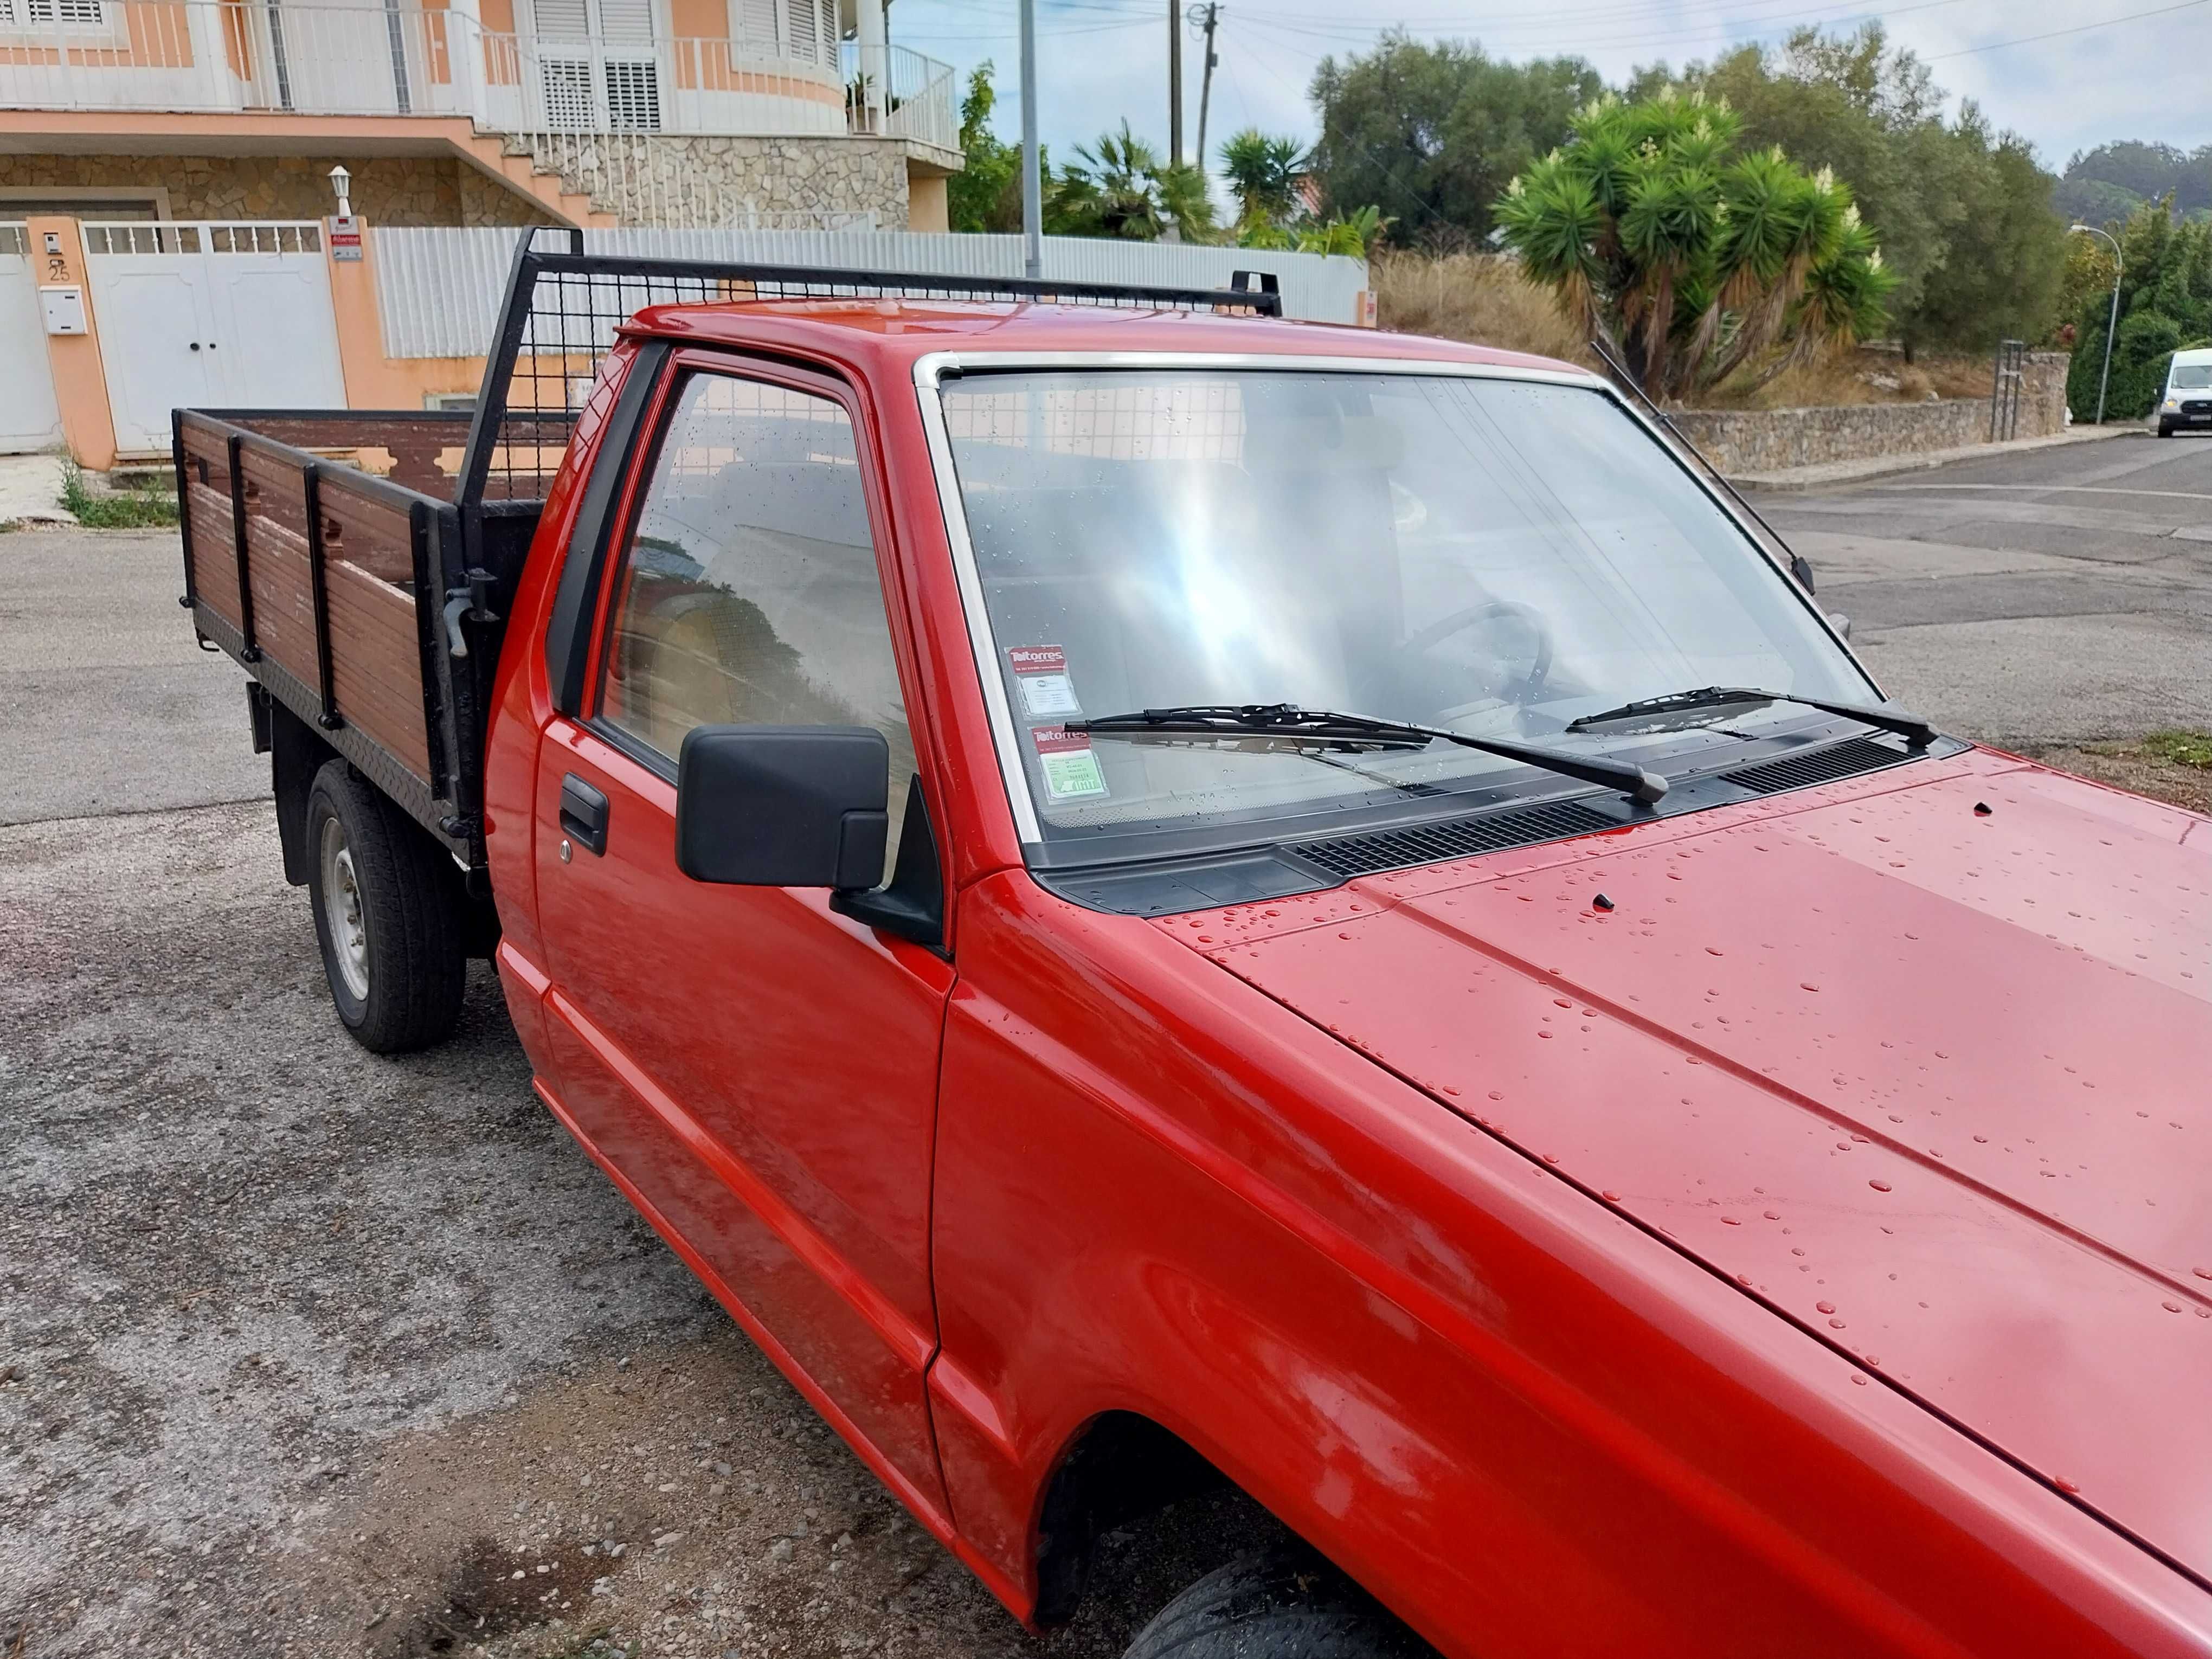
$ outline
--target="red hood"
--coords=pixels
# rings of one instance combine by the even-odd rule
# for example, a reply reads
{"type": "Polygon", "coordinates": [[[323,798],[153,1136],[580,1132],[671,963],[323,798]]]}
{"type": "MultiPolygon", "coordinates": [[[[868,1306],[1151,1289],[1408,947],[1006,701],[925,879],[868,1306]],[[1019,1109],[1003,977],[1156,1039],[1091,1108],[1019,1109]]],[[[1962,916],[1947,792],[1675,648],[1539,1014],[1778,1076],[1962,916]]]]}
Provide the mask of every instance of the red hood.
{"type": "Polygon", "coordinates": [[[1171,934],[1673,1243],[2206,1581],[2212,1581],[2212,822],[1984,751],[1764,803],[1356,882],[1329,893],[1160,922],[1171,934]]]}

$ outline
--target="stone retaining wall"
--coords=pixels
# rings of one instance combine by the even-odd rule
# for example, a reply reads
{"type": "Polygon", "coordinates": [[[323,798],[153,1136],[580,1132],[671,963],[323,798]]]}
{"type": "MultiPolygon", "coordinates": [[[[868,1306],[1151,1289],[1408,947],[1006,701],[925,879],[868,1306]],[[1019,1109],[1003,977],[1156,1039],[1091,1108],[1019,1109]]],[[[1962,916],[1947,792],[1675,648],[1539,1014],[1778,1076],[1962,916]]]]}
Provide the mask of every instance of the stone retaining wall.
{"type": "MultiPolygon", "coordinates": [[[[1826,463],[1946,450],[1987,442],[1990,428],[1990,400],[1983,398],[1761,410],[1677,410],[1674,416],[1683,430],[1725,473],[1753,474],[1826,463]]],[[[2055,435],[2065,428],[2066,353],[2038,352],[2027,356],[2015,438],[2055,435]]]]}

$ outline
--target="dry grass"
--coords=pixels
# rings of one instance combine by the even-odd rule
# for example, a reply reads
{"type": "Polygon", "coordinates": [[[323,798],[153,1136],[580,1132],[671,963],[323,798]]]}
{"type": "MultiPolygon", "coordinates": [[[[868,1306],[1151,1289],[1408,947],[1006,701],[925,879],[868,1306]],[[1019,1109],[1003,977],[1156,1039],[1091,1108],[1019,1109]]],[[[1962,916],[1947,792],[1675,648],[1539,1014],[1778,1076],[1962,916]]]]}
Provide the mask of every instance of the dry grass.
{"type": "MultiPolygon", "coordinates": [[[[1385,251],[1370,264],[1381,327],[1558,358],[1599,368],[1575,328],[1559,313],[1548,292],[1522,279],[1516,262],[1495,256],[1385,251]]],[[[1755,392],[1729,385],[1690,399],[1698,406],[1744,409],[1792,408],[1923,401],[1932,393],[1941,398],[1988,397],[1992,366],[1984,356],[1922,354],[1910,365],[1893,347],[1861,347],[1815,365],[1790,370],[1755,392]]]]}
{"type": "Polygon", "coordinates": [[[1522,279],[1517,264],[1497,257],[1462,253],[1436,257],[1409,252],[1384,252],[1370,262],[1370,279],[1376,291],[1379,323],[1383,329],[1455,340],[1576,362],[1595,369],[1599,362],[1585,352],[1579,333],[1559,313],[1549,294],[1522,279]]]}

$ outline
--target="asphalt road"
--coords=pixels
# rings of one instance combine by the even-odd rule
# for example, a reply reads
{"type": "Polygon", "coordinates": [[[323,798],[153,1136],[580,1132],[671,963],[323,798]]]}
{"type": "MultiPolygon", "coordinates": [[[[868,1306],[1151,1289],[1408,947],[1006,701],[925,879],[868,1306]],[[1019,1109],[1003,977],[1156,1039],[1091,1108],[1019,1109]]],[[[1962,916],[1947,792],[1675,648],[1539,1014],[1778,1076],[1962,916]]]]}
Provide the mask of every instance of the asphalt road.
{"type": "Polygon", "coordinates": [[[1820,601],[1852,618],[1854,645],[1890,694],[1960,733],[2004,744],[2131,738],[2167,726],[2212,729],[2212,438],[2132,436],[2011,454],[1816,493],[1760,495],[1759,508],[1816,568],[1820,601]]]}
{"type": "MultiPolygon", "coordinates": [[[[281,882],[264,763],[249,753],[236,666],[191,647],[172,535],[13,533],[0,545],[0,1619],[6,1659],[138,1651],[215,1655],[646,1654],[1109,1659],[1176,1589],[1254,1540],[1268,1522],[1231,1499],[1194,1504],[1109,1540],[1100,1592],[1073,1628],[1032,1644],[947,1554],[920,1534],[536,1103],[495,982],[479,969],[459,1036],[430,1055],[376,1060],[343,1038],[328,1009],[304,896],[281,882]]],[[[2014,741],[2112,736],[2212,720],[2212,444],[2122,439],[1763,503],[1820,567],[1823,602],[1853,615],[1869,659],[1894,694],[1966,733],[2014,741]]]]}

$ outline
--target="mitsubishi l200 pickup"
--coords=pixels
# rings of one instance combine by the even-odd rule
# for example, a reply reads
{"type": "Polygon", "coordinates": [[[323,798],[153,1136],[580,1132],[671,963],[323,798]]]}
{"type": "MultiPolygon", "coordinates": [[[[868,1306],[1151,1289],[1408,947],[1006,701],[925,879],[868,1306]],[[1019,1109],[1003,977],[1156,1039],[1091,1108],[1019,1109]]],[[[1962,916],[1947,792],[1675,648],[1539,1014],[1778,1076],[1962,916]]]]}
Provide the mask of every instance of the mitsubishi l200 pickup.
{"type": "Polygon", "coordinates": [[[1188,292],[608,258],[524,240],[474,416],[179,411],[174,436],[193,623],[246,666],[289,879],[306,887],[340,1023],[372,1050],[418,1048],[450,1030],[471,955],[491,957],[544,1103],[912,1513],[1032,1630],[1070,1617],[1102,1531],[1211,1483],[1234,1483],[1299,1540],[1193,1584],[1135,1642],[1135,1659],[1413,1654],[1776,1659],[2207,1654],[2212,1632],[2212,822],[1955,739],[1886,700],[1779,548],[1667,429],[1601,380],[1558,362],[1282,319],[1264,283],[1188,292]]]}

